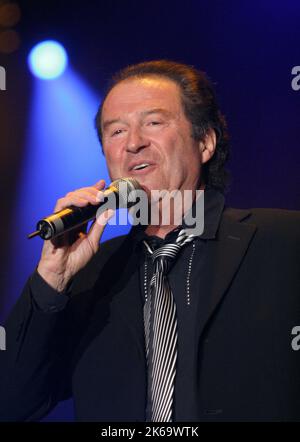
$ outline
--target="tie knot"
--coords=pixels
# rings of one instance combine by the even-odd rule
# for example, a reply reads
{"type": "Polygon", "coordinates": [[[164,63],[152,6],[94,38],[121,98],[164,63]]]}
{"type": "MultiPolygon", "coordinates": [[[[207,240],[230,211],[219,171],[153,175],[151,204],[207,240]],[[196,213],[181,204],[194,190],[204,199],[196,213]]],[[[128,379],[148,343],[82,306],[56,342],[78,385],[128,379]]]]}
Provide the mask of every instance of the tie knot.
{"type": "Polygon", "coordinates": [[[181,248],[187,243],[192,241],[196,237],[193,235],[187,235],[183,228],[179,233],[176,239],[175,243],[166,244],[153,251],[152,250],[149,245],[145,240],[144,243],[148,251],[151,255],[152,261],[156,267],[156,271],[160,271],[166,274],[169,270],[172,262],[173,262],[181,248]]]}
{"type": "Polygon", "coordinates": [[[155,272],[159,271],[165,274],[167,274],[169,271],[171,267],[172,263],[175,259],[181,247],[179,245],[173,244],[167,244],[155,250],[151,256],[155,267],[155,272]]]}
{"type": "Polygon", "coordinates": [[[151,254],[153,262],[157,260],[159,258],[165,259],[169,259],[171,261],[175,258],[179,251],[181,247],[180,245],[171,243],[169,244],[163,245],[163,246],[153,251],[152,256],[151,254]]]}

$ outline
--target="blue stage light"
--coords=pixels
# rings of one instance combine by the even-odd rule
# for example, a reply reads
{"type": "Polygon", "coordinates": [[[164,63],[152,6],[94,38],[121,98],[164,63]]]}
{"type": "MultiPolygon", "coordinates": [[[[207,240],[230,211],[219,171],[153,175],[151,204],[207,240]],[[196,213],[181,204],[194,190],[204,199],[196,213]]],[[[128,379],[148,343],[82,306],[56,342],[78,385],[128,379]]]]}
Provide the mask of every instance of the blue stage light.
{"type": "Polygon", "coordinates": [[[68,60],[67,54],[63,46],[59,43],[55,41],[51,40],[46,41],[42,42],[33,47],[29,54],[28,59],[28,64],[32,74],[39,78],[49,80],[54,79],[60,76],[65,70],[67,66],[68,60]]]}

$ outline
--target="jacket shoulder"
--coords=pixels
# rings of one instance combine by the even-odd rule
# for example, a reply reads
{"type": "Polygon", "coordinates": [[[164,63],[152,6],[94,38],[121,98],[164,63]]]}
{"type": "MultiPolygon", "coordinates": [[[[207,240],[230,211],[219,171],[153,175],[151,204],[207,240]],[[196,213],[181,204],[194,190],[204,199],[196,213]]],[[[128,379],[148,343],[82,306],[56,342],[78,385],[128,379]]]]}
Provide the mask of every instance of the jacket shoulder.
{"type": "Polygon", "coordinates": [[[278,235],[278,237],[285,237],[287,238],[292,237],[295,241],[295,237],[300,237],[300,211],[274,208],[257,208],[243,209],[227,208],[224,212],[224,220],[243,223],[251,224],[257,227],[260,232],[265,232],[272,235],[278,235]]]}

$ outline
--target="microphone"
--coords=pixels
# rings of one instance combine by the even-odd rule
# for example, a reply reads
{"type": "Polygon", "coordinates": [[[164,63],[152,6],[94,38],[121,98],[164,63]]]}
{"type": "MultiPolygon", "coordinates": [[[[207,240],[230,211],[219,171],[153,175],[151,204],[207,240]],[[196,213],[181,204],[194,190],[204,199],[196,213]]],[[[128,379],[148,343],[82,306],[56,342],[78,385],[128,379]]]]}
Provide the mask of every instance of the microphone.
{"type": "Polygon", "coordinates": [[[110,208],[114,209],[119,208],[129,208],[137,203],[137,190],[141,190],[141,187],[137,180],[130,178],[121,178],[112,182],[107,189],[103,191],[104,196],[104,200],[97,205],[93,205],[89,204],[84,207],[71,206],[54,213],[38,221],[36,227],[36,231],[28,235],[28,240],[39,235],[42,239],[47,240],[52,239],[66,232],[82,225],[95,218],[96,218],[97,212],[103,205],[104,210],[110,208]]]}

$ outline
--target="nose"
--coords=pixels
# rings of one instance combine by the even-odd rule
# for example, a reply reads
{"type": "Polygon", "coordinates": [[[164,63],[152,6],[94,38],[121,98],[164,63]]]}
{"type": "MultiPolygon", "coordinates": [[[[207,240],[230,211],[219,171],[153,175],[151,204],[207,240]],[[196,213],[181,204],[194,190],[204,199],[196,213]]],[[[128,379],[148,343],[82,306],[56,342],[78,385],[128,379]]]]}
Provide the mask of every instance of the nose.
{"type": "Polygon", "coordinates": [[[142,135],[141,131],[137,128],[131,128],[129,132],[128,133],[128,137],[126,143],[126,149],[128,152],[135,153],[139,152],[141,150],[149,145],[149,141],[142,135]]]}

